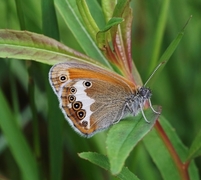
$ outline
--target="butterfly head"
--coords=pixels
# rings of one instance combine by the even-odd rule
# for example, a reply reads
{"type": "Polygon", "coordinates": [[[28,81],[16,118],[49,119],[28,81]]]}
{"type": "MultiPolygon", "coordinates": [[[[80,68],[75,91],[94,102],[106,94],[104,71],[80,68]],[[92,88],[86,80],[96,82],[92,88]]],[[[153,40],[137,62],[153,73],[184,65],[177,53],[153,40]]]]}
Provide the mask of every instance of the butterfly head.
{"type": "Polygon", "coordinates": [[[150,89],[143,86],[139,88],[138,89],[138,94],[143,100],[147,100],[151,98],[152,94],[151,90],[150,89]]]}

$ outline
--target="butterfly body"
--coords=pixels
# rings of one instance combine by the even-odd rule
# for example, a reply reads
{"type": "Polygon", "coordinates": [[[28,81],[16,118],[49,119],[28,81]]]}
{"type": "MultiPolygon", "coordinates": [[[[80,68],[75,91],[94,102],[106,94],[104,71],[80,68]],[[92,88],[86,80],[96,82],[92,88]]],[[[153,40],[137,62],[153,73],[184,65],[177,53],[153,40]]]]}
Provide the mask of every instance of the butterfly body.
{"type": "Polygon", "coordinates": [[[151,92],[148,88],[136,86],[134,83],[113,72],[106,70],[91,64],[75,61],[74,60],[63,63],[58,64],[52,67],[49,73],[49,77],[50,83],[54,91],[58,98],[60,103],[60,107],[66,118],[75,131],[82,135],[86,137],[91,137],[96,133],[118,122],[123,118],[129,114],[136,116],[142,109],[147,100],[149,100],[151,96],[151,92]]]}

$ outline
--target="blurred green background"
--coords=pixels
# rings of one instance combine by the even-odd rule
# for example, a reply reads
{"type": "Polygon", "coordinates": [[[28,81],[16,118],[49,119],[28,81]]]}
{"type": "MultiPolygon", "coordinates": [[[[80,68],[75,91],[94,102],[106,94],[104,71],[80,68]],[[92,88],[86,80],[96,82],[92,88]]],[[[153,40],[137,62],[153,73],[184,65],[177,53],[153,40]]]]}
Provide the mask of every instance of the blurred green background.
{"type": "MultiPolygon", "coordinates": [[[[50,66],[30,61],[24,61],[12,59],[0,59],[0,86],[7,100],[12,111],[12,117],[16,120],[33,151],[36,155],[41,168],[41,174],[48,179],[52,178],[51,173],[50,156],[58,156],[62,166],[59,176],[63,179],[115,179],[109,173],[94,165],[79,158],[76,153],[86,151],[95,151],[105,154],[105,137],[107,132],[100,133],[90,139],[85,139],[76,134],[65,121],[62,114],[59,109],[57,100],[48,83],[48,71],[50,66]],[[63,144],[63,152],[62,156],[51,152],[50,137],[48,128],[51,128],[48,123],[50,114],[46,100],[52,98],[52,105],[55,109],[54,116],[56,122],[60,122],[60,131],[55,134],[56,139],[63,144]],[[33,121],[33,116],[30,109],[30,86],[35,95],[36,114],[35,114],[37,121],[33,121]],[[33,126],[38,124],[39,138],[33,136],[35,130],[33,126]],[[39,146],[35,146],[35,139],[39,139],[39,146]]],[[[178,0],[176,1],[170,0],[167,12],[167,20],[160,48],[160,53],[156,56],[158,60],[167,47],[182,29],[190,16],[193,16],[185,31],[183,38],[170,60],[160,74],[150,86],[153,92],[152,103],[162,105],[163,110],[162,113],[171,124],[184,144],[189,147],[198,132],[201,128],[201,79],[201,2],[197,0],[178,0]]],[[[155,0],[151,1],[145,0],[132,0],[131,5],[133,9],[132,54],[132,56],[144,83],[151,74],[147,70],[153,57],[153,52],[156,38],[155,34],[157,24],[160,18],[159,13],[161,10],[161,0],[155,0]]],[[[126,165],[132,171],[141,179],[161,179],[160,174],[146,151],[143,144],[139,143],[127,160],[126,165]]],[[[0,129],[0,178],[5,179],[21,179],[19,168],[0,129]]],[[[42,10],[41,1],[30,0],[20,1],[23,9],[26,30],[42,34],[44,34],[42,26],[42,10]]],[[[0,28],[20,30],[20,25],[17,13],[15,1],[9,0],[1,0],[0,5],[0,28]]],[[[61,16],[57,12],[57,17],[61,42],[68,46],[81,52],[83,51],[70,31],[65,24],[61,16]]],[[[196,163],[201,176],[201,157],[197,157],[196,163]]],[[[52,20],[47,16],[47,22],[52,20]]]]}

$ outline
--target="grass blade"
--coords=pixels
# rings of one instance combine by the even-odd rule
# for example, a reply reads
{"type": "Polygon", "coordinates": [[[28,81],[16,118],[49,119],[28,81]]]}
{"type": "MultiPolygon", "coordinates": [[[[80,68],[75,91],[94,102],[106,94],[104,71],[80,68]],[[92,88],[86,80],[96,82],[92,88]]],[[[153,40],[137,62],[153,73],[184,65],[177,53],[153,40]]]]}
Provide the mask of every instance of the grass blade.
{"type": "Polygon", "coordinates": [[[30,148],[25,139],[25,138],[16,123],[15,118],[14,118],[10,109],[6,101],[2,92],[0,90],[0,125],[4,135],[5,136],[11,151],[21,171],[22,175],[25,179],[34,180],[38,180],[39,176],[37,167],[37,163],[32,153],[30,148]]]}
{"type": "Polygon", "coordinates": [[[187,160],[188,161],[192,159],[201,155],[201,130],[200,130],[193,142],[189,150],[187,160]]]}
{"type": "Polygon", "coordinates": [[[151,60],[150,63],[151,63],[149,69],[149,75],[151,72],[157,64],[158,57],[159,55],[162,42],[163,35],[165,28],[167,18],[168,14],[169,2],[169,0],[165,0],[160,2],[162,2],[161,12],[160,10],[160,12],[158,18],[159,16],[159,18],[156,30],[154,41],[153,47],[154,47],[151,60]]]}
{"type": "MultiPolygon", "coordinates": [[[[49,157],[50,161],[49,165],[50,171],[50,179],[54,180],[58,180],[62,179],[63,161],[63,143],[62,132],[63,118],[59,112],[57,113],[57,117],[55,117],[55,109],[58,110],[56,97],[53,98],[51,89],[50,89],[47,75],[48,73],[48,69],[44,69],[44,73],[46,76],[46,81],[45,79],[47,89],[48,101],[48,127],[49,157]]],[[[55,10],[54,1],[52,0],[43,0],[42,3],[42,9],[43,34],[47,36],[51,37],[57,40],[59,40],[59,32],[56,14],[55,10]]]]}

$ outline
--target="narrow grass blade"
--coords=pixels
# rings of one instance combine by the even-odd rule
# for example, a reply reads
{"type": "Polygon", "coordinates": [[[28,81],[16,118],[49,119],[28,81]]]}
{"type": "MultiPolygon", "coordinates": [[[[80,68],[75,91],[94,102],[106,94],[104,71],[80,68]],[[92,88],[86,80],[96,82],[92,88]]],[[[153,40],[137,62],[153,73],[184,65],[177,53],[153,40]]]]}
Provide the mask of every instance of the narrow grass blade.
{"type": "MultiPolygon", "coordinates": [[[[172,55],[178,46],[180,42],[183,37],[185,29],[187,26],[192,17],[191,15],[190,17],[186,23],[183,29],[178,33],[176,37],[171,43],[165,51],[160,58],[158,62],[158,64],[154,63],[151,64],[153,64],[151,68],[150,69],[149,74],[150,76],[151,72],[154,68],[155,65],[156,67],[159,63],[163,62],[167,62],[163,64],[157,72],[157,74],[161,74],[160,73],[166,64],[169,60],[172,55]]],[[[154,79],[156,78],[152,78],[154,79]]],[[[151,80],[153,81],[155,80],[151,80]]]]}
{"type": "Polygon", "coordinates": [[[51,37],[57,40],[61,39],[59,37],[59,31],[57,19],[56,14],[54,3],[54,1],[52,0],[43,0],[42,3],[42,19],[43,29],[43,33],[47,36],[51,37]]]}
{"type": "Polygon", "coordinates": [[[15,0],[16,8],[19,21],[21,29],[21,30],[25,30],[26,28],[25,24],[24,13],[22,5],[21,0],[15,0]]]}
{"type": "MultiPolygon", "coordinates": [[[[149,83],[152,82],[154,82],[155,81],[157,77],[165,66],[176,49],[180,42],[184,34],[184,31],[182,30],[171,43],[165,51],[159,60],[158,64],[163,63],[157,71],[156,75],[154,75],[152,79],[150,79],[149,83]]],[[[150,70],[149,75],[152,73],[150,70]]]]}
{"type": "Polygon", "coordinates": [[[17,125],[14,117],[6,101],[2,92],[0,90],[0,126],[5,137],[7,141],[11,151],[21,171],[22,175],[25,179],[34,180],[38,180],[39,176],[37,167],[37,163],[34,157],[28,144],[27,143],[25,138],[17,125]]]}
{"type": "Polygon", "coordinates": [[[163,34],[164,34],[166,22],[167,22],[168,12],[169,4],[169,0],[165,0],[160,2],[162,3],[161,7],[162,5],[160,12],[158,16],[159,17],[157,26],[156,28],[154,41],[153,46],[153,51],[151,59],[150,63],[151,62],[149,69],[149,75],[151,72],[157,64],[159,62],[157,62],[159,55],[161,47],[163,34]]]}
{"type": "MultiPolygon", "coordinates": [[[[59,112],[57,113],[55,112],[58,111],[58,104],[56,99],[57,98],[52,95],[53,94],[50,88],[47,75],[48,73],[49,68],[44,70],[44,74],[46,75],[46,81],[45,79],[47,89],[48,101],[48,131],[49,153],[49,157],[50,161],[49,165],[50,171],[50,175],[49,175],[51,180],[58,180],[62,179],[63,161],[63,141],[62,134],[63,118],[59,112]],[[55,114],[57,114],[57,117],[55,117],[55,114]]],[[[43,17],[42,15],[43,23],[43,34],[44,34],[57,40],[59,40],[59,32],[56,14],[55,10],[54,1],[52,0],[43,0],[42,3],[42,11],[43,17]]]]}
{"type": "Polygon", "coordinates": [[[201,155],[201,130],[200,130],[193,142],[190,148],[188,153],[187,160],[188,161],[192,160],[192,159],[201,155]]]}

